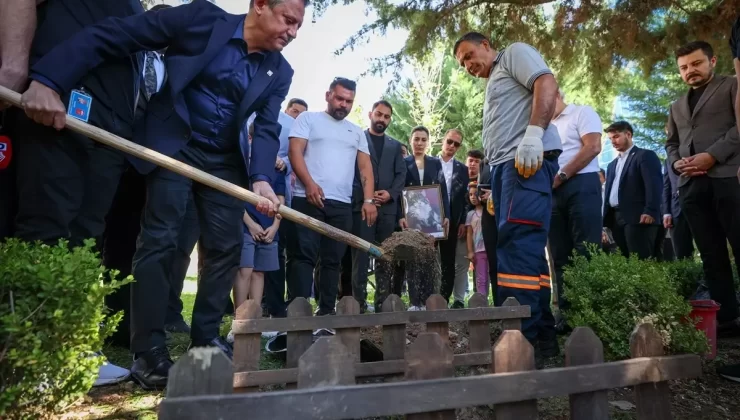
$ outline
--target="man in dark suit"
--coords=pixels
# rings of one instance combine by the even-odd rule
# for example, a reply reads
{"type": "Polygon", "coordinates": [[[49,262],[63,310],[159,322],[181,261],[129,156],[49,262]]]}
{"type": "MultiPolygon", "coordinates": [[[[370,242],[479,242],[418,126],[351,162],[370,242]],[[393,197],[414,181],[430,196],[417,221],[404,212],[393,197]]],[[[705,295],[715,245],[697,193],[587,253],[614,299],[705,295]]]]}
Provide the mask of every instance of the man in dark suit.
{"type": "Polygon", "coordinates": [[[669,164],[673,171],[680,176],[678,183],[678,194],[683,214],[687,220],[703,262],[704,274],[712,298],[722,305],[718,313],[718,322],[734,329],[740,329],[739,313],[733,280],[732,269],[726,241],[732,246],[736,264],[740,264],[740,188],[735,177],[740,165],[740,139],[736,125],[734,103],[737,93],[737,82],[735,78],[714,74],[716,59],[711,45],[701,40],[687,44],[676,51],[677,64],[682,78],[690,87],[687,93],[670,106],[666,147],[669,164]]]}
{"type": "MultiPolygon", "coordinates": [[[[12,122],[17,158],[18,213],[16,219],[15,234],[23,240],[56,243],[60,238],[69,240],[72,246],[81,245],[84,239],[93,238],[100,244],[106,217],[126,162],[122,153],[58,126],[56,130],[36,124],[19,110],[9,110],[8,123],[12,122]]],[[[0,47],[1,55],[0,84],[21,91],[27,86],[28,67],[61,43],[80,33],[83,28],[111,16],[122,18],[144,12],[138,0],[110,1],[69,0],[43,1],[24,0],[4,3],[0,8],[3,31],[0,47]]],[[[96,102],[89,112],[89,123],[125,138],[132,138],[135,104],[141,78],[142,55],[127,55],[100,60],[99,65],[75,77],[70,83],[71,87],[82,89],[96,102]]],[[[69,95],[67,90],[57,102],[62,121],[69,95]]],[[[58,66],[64,67],[67,62],[63,61],[58,66]]]]}
{"type": "Polygon", "coordinates": [[[447,239],[440,242],[442,281],[440,294],[449,302],[454,290],[454,301],[451,308],[464,308],[464,301],[467,282],[467,273],[469,265],[467,258],[467,246],[465,242],[468,188],[469,180],[468,170],[463,163],[454,158],[462,143],[462,133],[456,129],[449,129],[443,139],[440,160],[446,183],[450,209],[450,213],[446,215],[450,219],[450,224],[447,239]]]}
{"type": "Polygon", "coordinates": [[[668,160],[664,161],[663,178],[663,200],[662,205],[663,225],[669,232],[673,249],[673,254],[676,259],[692,258],[694,252],[693,237],[686,217],[682,214],[679,199],[678,185],[679,181],[679,176],[668,167],[668,160]]]}
{"type": "MultiPolygon", "coordinates": [[[[142,50],[157,50],[167,47],[166,65],[169,70],[168,80],[163,90],[150,99],[144,121],[137,124],[133,138],[143,145],[237,185],[247,186],[247,173],[252,191],[264,197],[257,208],[271,216],[278,201],[271,186],[279,143],[278,113],[290,86],[293,70],[279,52],[295,37],[302,22],[305,8],[304,0],[285,0],[277,4],[254,0],[247,15],[230,15],[208,1],[197,0],[192,3],[122,19],[108,19],[85,29],[44,56],[32,69],[32,84],[22,97],[26,113],[35,120],[59,128],[63,127],[65,111],[58,94],[70,91],[81,77],[105,59],[128,56],[142,50]],[[251,146],[238,135],[249,115],[256,111],[255,133],[251,146]]],[[[241,201],[144,161],[131,159],[134,168],[148,174],[146,206],[134,261],[133,275],[137,280],[132,289],[132,330],[131,351],[135,353],[132,375],[145,389],[165,386],[172,362],[165,344],[164,328],[169,282],[168,270],[177,244],[177,238],[191,193],[198,209],[203,261],[191,328],[192,346],[216,346],[231,356],[231,348],[219,335],[219,327],[240,258],[243,206],[241,201]]]]}
{"type": "Polygon", "coordinates": [[[625,257],[635,253],[640,259],[655,258],[656,244],[660,221],[660,207],[662,184],[660,162],[655,152],[637,147],[633,145],[633,128],[627,121],[616,121],[605,130],[611,140],[612,145],[619,154],[618,158],[611,162],[607,169],[604,214],[604,226],[610,228],[621,252],[625,257]]]}
{"type": "MultiPolygon", "coordinates": [[[[378,208],[378,216],[374,225],[369,226],[362,219],[363,192],[359,168],[356,164],[353,188],[353,233],[367,241],[380,244],[392,234],[396,225],[399,198],[405,183],[406,169],[401,153],[401,143],[384,133],[391,121],[393,111],[391,104],[384,100],[375,103],[369,113],[370,126],[364,133],[367,138],[375,181],[374,199],[378,208]]],[[[367,253],[352,248],[352,287],[353,295],[360,304],[361,312],[367,310],[367,282],[369,257],[367,253]]],[[[376,312],[380,311],[383,302],[390,292],[391,286],[391,267],[386,264],[376,265],[375,275],[376,287],[374,307],[376,312]]]]}

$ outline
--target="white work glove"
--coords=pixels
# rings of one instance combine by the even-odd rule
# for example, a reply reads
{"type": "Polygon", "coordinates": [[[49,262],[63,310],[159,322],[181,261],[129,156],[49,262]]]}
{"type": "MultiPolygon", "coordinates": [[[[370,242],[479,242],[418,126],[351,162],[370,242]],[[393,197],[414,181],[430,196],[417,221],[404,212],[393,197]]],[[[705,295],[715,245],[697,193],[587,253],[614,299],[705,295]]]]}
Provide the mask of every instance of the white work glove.
{"type": "Polygon", "coordinates": [[[528,125],[523,138],[518,146],[515,157],[515,167],[518,171],[519,175],[528,178],[541,168],[543,161],[543,149],[542,138],[544,134],[544,129],[538,126],[528,125]]]}

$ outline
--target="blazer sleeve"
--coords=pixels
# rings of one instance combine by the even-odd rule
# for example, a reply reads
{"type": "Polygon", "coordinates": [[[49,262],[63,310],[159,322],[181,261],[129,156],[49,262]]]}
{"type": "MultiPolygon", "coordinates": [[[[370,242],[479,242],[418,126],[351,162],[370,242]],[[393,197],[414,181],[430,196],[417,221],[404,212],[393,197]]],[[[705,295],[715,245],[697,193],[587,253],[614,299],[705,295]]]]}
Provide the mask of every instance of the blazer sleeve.
{"type": "Polygon", "coordinates": [[[283,60],[283,65],[288,69],[277,72],[280,76],[261,109],[258,110],[254,123],[254,132],[252,140],[252,154],[250,160],[250,178],[251,182],[260,181],[272,182],[276,172],[274,168],[276,159],[280,144],[279,135],[281,131],[281,126],[278,121],[281,105],[287,95],[292,81],[293,69],[283,60]]]}
{"type": "Polygon", "coordinates": [[[662,202],[662,214],[660,215],[672,214],[671,203],[672,205],[672,190],[668,165],[668,160],[666,160],[664,164],[663,179],[662,202]]]}
{"type": "Polygon", "coordinates": [[[450,219],[451,217],[449,198],[446,184],[446,180],[444,176],[444,172],[442,168],[441,161],[438,159],[436,159],[437,180],[441,188],[442,199],[446,218],[450,219]]]}
{"type": "MultiPolygon", "coordinates": [[[[740,136],[738,130],[737,125],[732,125],[726,133],[724,137],[718,140],[707,149],[707,153],[708,153],[717,160],[717,163],[722,164],[735,155],[740,148],[740,136]]],[[[735,106],[735,99],[737,95],[737,78],[728,78],[730,85],[729,92],[730,98],[730,102],[733,106],[733,111],[735,106]]]]}
{"type": "Polygon", "coordinates": [[[46,85],[61,94],[68,92],[92,69],[108,59],[126,57],[138,52],[160,50],[183,38],[190,29],[194,18],[205,11],[207,7],[215,7],[207,2],[195,1],[185,5],[148,12],[123,18],[109,17],[93,25],[88,26],[54,48],[37,62],[31,69],[30,78],[46,85]]]}
{"type": "Polygon", "coordinates": [[[675,162],[681,159],[679,151],[680,144],[680,140],[677,127],[673,115],[673,106],[669,106],[669,114],[667,124],[667,137],[665,149],[667,157],[666,159],[669,169],[680,175],[674,168],[675,162]]]}
{"type": "Polygon", "coordinates": [[[401,153],[400,143],[396,142],[396,147],[394,153],[394,177],[388,192],[391,197],[391,201],[399,201],[400,203],[399,197],[406,182],[406,176],[407,170],[405,162],[401,153]]]}
{"type": "Polygon", "coordinates": [[[661,177],[660,178],[661,168],[660,162],[655,152],[648,150],[644,150],[642,161],[639,167],[644,185],[645,195],[645,207],[642,214],[657,215],[660,217],[661,177]]]}

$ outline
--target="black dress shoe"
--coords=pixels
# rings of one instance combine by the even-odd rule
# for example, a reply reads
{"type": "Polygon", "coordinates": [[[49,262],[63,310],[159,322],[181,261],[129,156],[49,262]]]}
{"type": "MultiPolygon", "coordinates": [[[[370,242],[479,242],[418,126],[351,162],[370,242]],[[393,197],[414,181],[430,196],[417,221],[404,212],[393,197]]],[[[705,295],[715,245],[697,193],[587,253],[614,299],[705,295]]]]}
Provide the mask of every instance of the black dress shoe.
{"type": "Polygon", "coordinates": [[[190,334],[190,328],[184,320],[181,319],[173,323],[169,323],[165,325],[165,331],[169,333],[181,333],[190,334]]]}
{"type": "Polygon", "coordinates": [[[213,347],[218,348],[231,360],[233,360],[233,348],[223,337],[217,337],[208,342],[192,342],[187,350],[198,347],[213,347]]]}
{"type": "Polygon", "coordinates": [[[452,309],[464,309],[465,307],[464,303],[460,301],[455,300],[452,305],[451,308],[452,309]]]}
{"type": "Polygon", "coordinates": [[[168,350],[165,345],[159,347],[155,347],[146,352],[137,355],[130,370],[133,380],[146,390],[156,390],[165,388],[167,384],[169,370],[174,364],[170,357],[168,350]]]}

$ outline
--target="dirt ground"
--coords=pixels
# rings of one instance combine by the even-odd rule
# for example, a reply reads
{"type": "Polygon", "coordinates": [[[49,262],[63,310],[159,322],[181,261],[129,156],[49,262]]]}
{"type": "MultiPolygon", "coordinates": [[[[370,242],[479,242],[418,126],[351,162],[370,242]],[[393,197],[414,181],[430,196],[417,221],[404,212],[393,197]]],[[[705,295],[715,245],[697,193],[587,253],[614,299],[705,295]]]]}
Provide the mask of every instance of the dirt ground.
{"type": "MultiPolygon", "coordinates": [[[[719,420],[740,418],[740,384],[721,379],[715,372],[717,366],[727,363],[740,363],[740,338],[719,340],[718,357],[713,361],[704,361],[703,377],[693,380],[677,381],[671,384],[673,413],[675,420],[688,419],[719,420]]],[[[163,396],[163,392],[143,392],[130,382],[116,386],[95,389],[63,415],[61,419],[156,419],[157,405],[163,396]]],[[[610,390],[609,397],[612,419],[635,419],[634,393],[628,388],[610,390]]],[[[538,400],[540,419],[545,420],[569,419],[568,398],[563,397],[538,400]]],[[[464,323],[450,323],[450,341],[456,354],[468,352],[467,329],[464,323]]],[[[493,406],[457,410],[457,418],[461,420],[487,420],[493,418],[493,406]]],[[[382,331],[379,327],[362,329],[362,338],[370,339],[382,348],[382,331]]],[[[407,342],[413,342],[420,332],[424,331],[424,326],[417,324],[407,326],[407,342]]],[[[265,354],[260,369],[275,369],[280,367],[280,363],[265,354]]],[[[486,373],[484,368],[458,369],[458,376],[486,373]]],[[[546,361],[546,368],[564,366],[563,356],[546,361]]],[[[500,327],[494,324],[491,329],[493,340],[500,334],[500,327]]],[[[381,379],[368,379],[375,383],[381,379]]]]}

